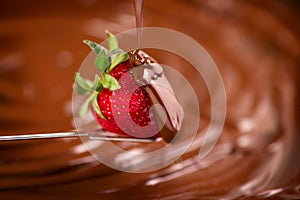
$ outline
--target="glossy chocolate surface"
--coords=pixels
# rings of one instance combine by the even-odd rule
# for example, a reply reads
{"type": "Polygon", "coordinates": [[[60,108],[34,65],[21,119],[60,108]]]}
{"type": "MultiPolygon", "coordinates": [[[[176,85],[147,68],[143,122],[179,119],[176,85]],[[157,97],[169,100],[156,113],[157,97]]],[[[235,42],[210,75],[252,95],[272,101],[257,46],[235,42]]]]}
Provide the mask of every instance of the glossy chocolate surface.
{"type": "MultiPolygon", "coordinates": [[[[300,83],[299,61],[300,56],[299,3],[295,1],[267,1],[251,0],[247,1],[231,0],[226,1],[210,0],[145,0],[143,19],[143,25],[164,27],[176,30],[188,35],[203,45],[215,61],[224,80],[227,97],[227,116],[221,137],[212,152],[206,158],[199,160],[198,153],[210,116],[210,100],[205,84],[200,76],[195,75],[195,70],[184,59],[168,53],[152,50],[146,51],[159,61],[177,69],[192,83],[198,97],[201,114],[199,131],[193,144],[180,159],[171,165],[155,172],[133,174],[116,171],[100,163],[85,149],[80,139],[61,139],[14,142],[1,142],[0,147],[0,199],[122,199],[126,197],[133,199],[298,199],[300,194],[300,162],[299,158],[300,136],[300,83]]],[[[83,60],[90,51],[81,41],[86,38],[101,41],[106,38],[105,28],[114,34],[135,27],[135,19],[132,1],[117,0],[105,1],[88,0],[70,1],[15,1],[0,2],[0,134],[20,134],[26,132],[43,132],[67,130],[73,129],[71,104],[73,76],[83,60]]],[[[148,149],[144,144],[133,146],[122,144],[124,148],[148,149]]]]}

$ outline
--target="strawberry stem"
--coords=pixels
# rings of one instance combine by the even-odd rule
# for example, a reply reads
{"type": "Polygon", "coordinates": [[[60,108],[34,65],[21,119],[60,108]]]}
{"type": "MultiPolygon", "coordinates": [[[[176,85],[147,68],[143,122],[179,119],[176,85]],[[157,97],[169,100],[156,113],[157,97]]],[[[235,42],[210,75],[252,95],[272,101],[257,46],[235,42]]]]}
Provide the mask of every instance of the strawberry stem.
{"type": "Polygon", "coordinates": [[[83,40],[83,42],[89,46],[97,55],[99,54],[101,50],[104,50],[107,54],[107,51],[104,47],[100,45],[95,42],[88,40],[83,40]]]}
{"type": "Polygon", "coordinates": [[[106,120],[106,119],[102,113],[100,109],[98,104],[97,99],[99,92],[94,92],[92,102],[93,107],[98,116],[104,120],[106,120]]]}
{"type": "Polygon", "coordinates": [[[91,94],[87,100],[86,98],[86,100],[81,107],[79,111],[79,117],[84,117],[87,113],[89,109],[89,106],[94,96],[94,94],[92,94],[92,96],[91,94]]]}
{"type": "Polygon", "coordinates": [[[123,53],[118,55],[113,59],[112,59],[111,63],[107,70],[105,71],[108,73],[113,69],[119,64],[125,61],[129,58],[129,55],[127,53],[123,53]]]}
{"type": "Polygon", "coordinates": [[[115,90],[120,89],[121,87],[116,79],[112,76],[108,74],[104,73],[102,77],[101,82],[104,88],[106,88],[112,91],[115,90]]]}
{"type": "Polygon", "coordinates": [[[89,40],[84,40],[83,42],[88,45],[97,56],[95,60],[95,65],[101,74],[100,78],[96,73],[95,78],[93,83],[89,80],[82,78],[80,74],[77,71],[74,76],[75,82],[75,88],[79,95],[90,95],[80,108],[79,115],[81,117],[85,116],[91,103],[93,107],[95,112],[103,119],[105,119],[100,109],[97,101],[97,97],[99,93],[105,88],[109,89],[111,91],[121,88],[117,80],[112,76],[108,73],[114,68],[121,63],[129,59],[129,55],[121,49],[119,49],[118,42],[113,34],[107,31],[106,30],[108,41],[109,51],[104,47],[97,43],[89,40]]]}
{"type": "Polygon", "coordinates": [[[106,53],[104,50],[101,50],[98,55],[95,61],[95,64],[96,66],[99,70],[102,75],[108,67],[109,67],[110,63],[106,53]]]}
{"type": "Polygon", "coordinates": [[[118,42],[113,34],[106,30],[107,35],[108,39],[108,42],[109,48],[111,51],[115,49],[116,49],[120,48],[118,46],[118,42]]]}
{"type": "Polygon", "coordinates": [[[92,83],[88,80],[85,80],[85,79],[81,77],[80,73],[76,72],[74,75],[75,83],[75,87],[76,91],[80,94],[86,94],[90,92],[92,87],[92,83]]]}

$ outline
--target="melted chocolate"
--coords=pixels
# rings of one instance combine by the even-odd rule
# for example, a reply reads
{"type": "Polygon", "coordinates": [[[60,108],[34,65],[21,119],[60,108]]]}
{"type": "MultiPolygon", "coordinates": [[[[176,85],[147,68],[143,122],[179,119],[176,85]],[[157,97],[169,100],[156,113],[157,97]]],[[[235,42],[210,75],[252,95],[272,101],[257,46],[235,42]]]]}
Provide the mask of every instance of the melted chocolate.
{"type": "MultiPolygon", "coordinates": [[[[299,66],[300,50],[299,7],[288,1],[242,1],[236,0],[226,1],[206,0],[200,1],[146,0],[144,7],[144,25],[170,28],[187,34],[204,46],[214,59],[224,79],[228,103],[226,120],[221,137],[213,151],[205,159],[199,160],[198,153],[210,116],[210,102],[207,91],[202,79],[196,76],[192,67],[182,59],[173,55],[149,51],[151,55],[170,66],[176,67],[193,85],[198,96],[201,110],[201,120],[198,134],[193,144],[180,159],[171,165],[155,172],[136,174],[119,172],[103,165],[86,151],[80,139],[65,139],[7,142],[0,143],[0,199],[121,199],[127,197],[134,199],[299,199],[300,171],[299,149],[300,145],[299,122],[300,117],[299,66]]],[[[135,27],[132,3],[124,0],[96,1],[91,0],[41,1],[34,0],[20,1],[1,1],[0,58],[0,134],[18,134],[26,132],[40,132],[68,130],[73,129],[72,123],[73,117],[70,103],[72,90],[73,76],[90,50],[81,43],[82,39],[94,37],[103,40],[107,38],[104,29],[116,33],[135,27]]],[[[148,151],[151,146],[122,143],[123,148],[148,151]]],[[[101,153],[112,154],[104,142],[101,147],[101,153]]],[[[186,117],[193,113],[193,107],[184,116],[186,117]]],[[[181,86],[179,82],[174,88],[181,86]]],[[[163,154],[160,162],[164,162],[163,154]]]]}

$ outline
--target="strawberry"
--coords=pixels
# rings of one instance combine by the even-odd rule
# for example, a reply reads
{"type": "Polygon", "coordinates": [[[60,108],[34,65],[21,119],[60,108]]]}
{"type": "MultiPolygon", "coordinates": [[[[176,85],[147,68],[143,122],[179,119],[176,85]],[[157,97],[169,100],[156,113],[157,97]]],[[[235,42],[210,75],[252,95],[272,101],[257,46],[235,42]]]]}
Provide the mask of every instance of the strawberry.
{"type": "Polygon", "coordinates": [[[154,112],[151,108],[151,102],[148,95],[143,86],[138,85],[130,71],[133,66],[129,59],[129,54],[119,49],[118,44],[115,38],[111,33],[107,33],[108,35],[109,50],[108,50],[96,43],[87,40],[83,41],[90,46],[97,55],[95,62],[96,67],[100,70],[100,75],[95,75],[95,80],[92,82],[81,77],[79,73],[75,73],[75,88],[79,94],[90,95],[82,106],[79,112],[79,116],[84,117],[90,107],[102,129],[113,133],[130,135],[135,137],[144,138],[155,137],[159,136],[159,130],[154,116],[154,112]]]}
{"type": "Polygon", "coordinates": [[[143,88],[138,86],[135,82],[131,74],[126,73],[130,70],[132,66],[128,60],[121,63],[114,68],[109,74],[111,75],[119,81],[122,77],[122,82],[119,82],[121,88],[112,92],[108,89],[103,89],[97,98],[97,101],[101,111],[105,119],[96,114],[97,119],[99,123],[103,129],[112,132],[122,134],[128,134],[137,137],[144,138],[149,137],[158,132],[154,116],[153,111],[150,111],[151,102],[146,92],[143,88]],[[141,131],[141,127],[144,127],[147,126],[147,132],[141,131]],[[116,125],[115,118],[117,117],[119,123],[116,125]],[[119,116],[114,116],[113,112],[117,115],[119,116]],[[135,122],[131,125],[131,121],[135,122]]]}

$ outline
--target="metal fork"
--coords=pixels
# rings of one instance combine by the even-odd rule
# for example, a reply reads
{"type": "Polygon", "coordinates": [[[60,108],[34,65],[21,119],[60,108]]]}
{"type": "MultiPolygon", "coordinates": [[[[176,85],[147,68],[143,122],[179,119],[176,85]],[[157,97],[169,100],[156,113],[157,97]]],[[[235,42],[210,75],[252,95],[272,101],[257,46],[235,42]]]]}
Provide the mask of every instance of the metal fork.
{"type": "Polygon", "coordinates": [[[162,138],[138,138],[122,136],[111,136],[109,132],[104,131],[100,129],[101,130],[83,131],[71,131],[61,132],[39,133],[30,134],[12,135],[0,135],[0,141],[12,141],[23,140],[44,139],[66,138],[86,137],[90,137],[88,138],[92,140],[109,141],[126,142],[148,143],[152,143],[162,141],[162,138]]]}

